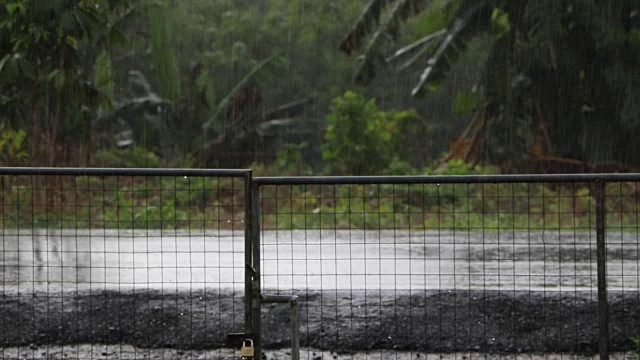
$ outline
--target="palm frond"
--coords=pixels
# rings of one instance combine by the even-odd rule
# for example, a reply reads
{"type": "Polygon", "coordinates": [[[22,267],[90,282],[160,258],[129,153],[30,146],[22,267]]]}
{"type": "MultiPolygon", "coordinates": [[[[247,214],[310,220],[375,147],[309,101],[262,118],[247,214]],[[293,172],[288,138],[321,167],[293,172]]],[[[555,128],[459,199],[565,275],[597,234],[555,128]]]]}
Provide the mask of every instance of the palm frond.
{"type": "Polygon", "coordinates": [[[168,9],[164,5],[148,6],[147,12],[151,33],[151,37],[153,46],[151,54],[155,68],[155,72],[161,95],[166,98],[174,102],[178,101],[181,95],[181,90],[180,75],[173,46],[172,29],[170,25],[168,9]]]}
{"type": "Polygon", "coordinates": [[[400,61],[410,56],[409,59],[404,61],[402,65],[398,66],[397,69],[401,70],[411,65],[427,51],[432,43],[438,40],[447,33],[446,29],[441,29],[422,38],[396,51],[393,55],[386,58],[385,61],[390,64],[400,61]]]}
{"type": "Polygon", "coordinates": [[[282,54],[278,53],[264,60],[252,68],[232,89],[218,104],[212,115],[203,126],[203,130],[211,129],[220,131],[223,125],[222,115],[227,108],[232,98],[251,81],[255,78],[255,76],[268,67],[268,65],[281,60],[282,54]]]}
{"type": "MultiPolygon", "coordinates": [[[[372,80],[375,76],[376,68],[385,63],[384,50],[384,45],[393,42],[398,36],[401,23],[410,16],[417,14],[425,8],[430,1],[428,0],[398,0],[395,4],[373,34],[364,52],[360,57],[360,64],[355,77],[357,83],[361,84],[365,84],[372,80]]],[[[358,38],[358,43],[363,38],[358,38]]]]}
{"type": "Polygon", "coordinates": [[[371,0],[363,10],[353,27],[340,44],[340,50],[349,55],[361,46],[362,40],[379,24],[381,15],[385,7],[396,0],[371,0]]]}
{"type": "Polygon", "coordinates": [[[491,27],[491,18],[494,7],[492,1],[488,0],[473,0],[464,2],[460,6],[458,12],[451,22],[434,53],[430,57],[427,62],[427,66],[423,71],[417,84],[411,91],[413,96],[423,96],[425,87],[430,81],[435,81],[444,76],[463,51],[466,50],[468,41],[486,31],[491,27]]]}

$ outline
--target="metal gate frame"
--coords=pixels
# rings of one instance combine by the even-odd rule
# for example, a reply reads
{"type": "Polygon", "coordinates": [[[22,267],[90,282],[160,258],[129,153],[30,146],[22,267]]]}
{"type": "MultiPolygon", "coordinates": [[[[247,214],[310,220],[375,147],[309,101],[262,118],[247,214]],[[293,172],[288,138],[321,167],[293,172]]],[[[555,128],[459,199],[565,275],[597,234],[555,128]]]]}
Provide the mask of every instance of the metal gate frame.
{"type": "Polygon", "coordinates": [[[255,262],[253,255],[258,253],[259,248],[255,247],[253,233],[254,227],[253,222],[255,218],[253,212],[247,210],[256,208],[253,197],[254,193],[252,169],[196,169],[174,168],[79,168],[35,167],[0,167],[0,176],[8,175],[45,176],[131,176],[135,177],[172,176],[179,177],[184,176],[230,178],[242,178],[244,182],[245,200],[245,212],[244,216],[245,228],[245,255],[244,259],[245,263],[244,298],[245,307],[244,322],[244,332],[243,337],[251,337],[259,327],[259,303],[253,301],[258,293],[255,286],[259,282],[253,267],[255,262]],[[256,325],[256,317],[258,322],[256,325]]]}
{"type": "MultiPolygon", "coordinates": [[[[244,295],[245,305],[243,338],[252,338],[255,348],[255,358],[262,358],[262,333],[261,312],[263,303],[275,302],[282,303],[290,302],[293,309],[297,304],[297,299],[270,296],[262,293],[261,287],[260,250],[261,243],[260,232],[260,214],[261,210],[260,187],[266,185],[329,185],[352,184],[433,184],[444,183],[455,184],[484,183],[556,183],[581,182],[595,184],[596,216],[597,267],[597,279],[599,330],[599,351],[600,359],[605,360],[609,359],[609,325],[606,275],[605,212],[605,184],[612,182],[640,182],[640,174],[569,174],[547,175],[479,175],[457,176],[350,176],[270,177],[253,177],[251,169],[211,169],[123,168],[0,168],[0,175],[55,175],[78,176],[189,176],[212,177],[235,177],[244,179],[245,193],[245,229],[244,266],[245,272],[244,295]]],[[[292,324],[292,335],[296,328],[297,324],[292,324]]]]}
{"type": "MultiPolygon", "coordinates": [[[[292,177],[256,177],[248,182],[247,203],[250,215],[247,219],[247,251],[252,253],[247,258],[247,280],[246,293],[250,302],[247,306],[247,333],[253,336],[256,358],[260,359],[262,355],[262,333],[261,314],[262,304],[268,302],[285,302],[284,299],[271,299],[261,292],[260,265],[260,214],[261,210],[260,191],[262,185],[329,185],[352,184],[362,185],[375,184],[438,184],[442,183],[455,184],[486,183],[560,183],[577,182],[590,183],[595,186],[596,217],[597,288],[599,334],[598,335],[600,360],[609,360],[609,325],[606,271],[605,216],[605,184],[612,182],[640,182],[640,174],[528,174],[526,175],[474,175],[452,176],[441,175],[403,176],[314,176],[292,177]]],[[[295,349],[292,345],[292,357],[296,356],[295,349]]],[[[294,335],[293,327],[298,324],[292,324],[292,344],[294,335]]]]}

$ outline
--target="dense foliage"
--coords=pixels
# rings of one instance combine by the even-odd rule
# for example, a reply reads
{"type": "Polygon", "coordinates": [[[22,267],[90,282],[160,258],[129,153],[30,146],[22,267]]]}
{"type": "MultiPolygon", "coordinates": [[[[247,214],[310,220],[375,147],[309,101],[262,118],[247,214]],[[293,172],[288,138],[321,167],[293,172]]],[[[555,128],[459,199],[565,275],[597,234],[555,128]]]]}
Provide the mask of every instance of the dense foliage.
{"type": "Polygon", "coordinates": [[[112,86],[108,51],[112,43],[122,42],[123,37],[117,28],[119,21],[130,13],[131,8],[128,1],[80,1],[60,0],[48,1],[12,0],[0,7],[0,87],[0,120],[5,128],[15,131],[17,137],[21,129],[28,134],[28,153],[31,165],[42,165],[81,164],[86,163],[91,139],[90,125],[96,110],[101,106],[109,106],[112,86]]]}
{"type": "Polygon", "coordinates": [[[414,69],[419,76],[411,94],[421,97],[438,88],[460,58],[467,55],[466,49],[480,41],[488,50],[479,81],[458,96],[465,108],[474,110],[472,122],[466,134],[472,150],[466,152],[465,159],[472,159],[474,155],[500,165],[507,171],[532,171],[537,163],[566,158],[565,165],[578,165],[563,170],[584,171],[604,170],[593,164],[616,161],[620,165],[609,169],[625,169],[625,164],[640,165],[636,138],[640,132],[638,97],[640,89],[640,3],[632,0],[591,1],[581,0],[506,1],[499,0],[437,1],[415,0],[371,0],[340,46],[348,54],[364,47],[357,78],[362,83],[369,82],[384,65],[405,62],[401,67],[414,69]],[[394,52],[390,51],[399,35],[402,21],[416,14],[424,33],[417,40],[394,52]]]}
{"type": "Polygon", "coordinates": [[[295,149],[315,173],[324,170],[333,173],[406,173],[410,167],[420,169],[445,155],[445,160],[458,159],[472,164],[483,162],[499,165],[503,171],[629,171],[640,165],[636,138],[639,134],[639,5],[633,0],[552,0],[515,2],[500,0],[358,0],[340,3],[312,0],[219,1],[119,0],[48,1],[8,0],[0,6],[0,122],[2,130],[0,161],[5,165],[98,166],[182,166],[227,167],[263,166],[283,161],[282,152],[295,149]],[[367,133],[367,121],[343,120],[358,147],[335,150],[336,106],[347,90],[362,95],[362,103],[376,103],[369,122],[392,109],[416,109],[416,115],[396,126],[392,116],[374,126],[380,129],[393,129],[388,136],[403,136],[402,146],[385,146],[385,139],[367,133]],[[385,154],[370,164],[359,163],[373,158],[361,154],[385,154]],[[359,55],[354,77],[353,60],[342,53],[359,55]]]}
{"type": "Polygon", "coordinates": [[[350,64],[337,50],[336,44],[348,27],[349,17],[355,16],[364,2],[354,1],[339,7],[329,2],[272,0],[259,2],[194,0],[183,2],[162,2],[159,11],[155,5],[149,24],[140,24],[140,20],[131,23],[129,28],[151,34],[147,38],[132,34],[130,51],[119,60],[120,78],[126,80],[126,72],[136,68],[146,75],[152,88],[161,96],[170,99],[173,104],[171,117],[166,121],[174,142],[164,147],[175,147],[178,159],[192,158],[190,163],[183,161],[182,165],[226,167],[246,166],[253,161],[272,161],[278,150],[290,143],[308,142],[316,153],[319,147],[326,108],[332,98],[340,94],[350,83],[350,64]],[[171,69],[177,70],[180,88],[179,94],[170,95],[162,89],[175,87],[171,69]],[[146,49],[163,48],[158,59],[154,53],[145,53],[146,49]],[[166,26],[153,26],[163,18],[166,26]],[[172,31],[171,37],[166,36],[167,29],[172,31]],[[169,63],[161,64],[164,59],[170,59],[169,63]],[[164,39],[159,45],[155,39],[164,39]]]}

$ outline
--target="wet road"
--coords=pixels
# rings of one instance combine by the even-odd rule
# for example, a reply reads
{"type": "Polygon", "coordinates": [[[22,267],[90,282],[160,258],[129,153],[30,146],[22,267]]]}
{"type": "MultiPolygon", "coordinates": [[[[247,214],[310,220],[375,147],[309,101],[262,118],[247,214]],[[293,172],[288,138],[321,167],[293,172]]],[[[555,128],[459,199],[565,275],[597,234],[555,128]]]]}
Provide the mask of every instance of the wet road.
{"type": "MultiPolygon", "coordinates": [[[[382,231],[344,230],[308,230],[304,231],[268,231],[262,233],[262,281],[264,289],[373,290],[470,289],[567,291],[596,289],[596,266],[595,233],[529,232],[513,233],[382,231]]],[[[244,274],[244,236],[243,232],[217,231],[173,231],[73,230],[65,231],[43,230],[29,231],[4,229],[2,235],[0,254],[0,279],[5,290],[32,291],[36,290],[53,291],[90,289],[109,290],[147,288],[184,290],[206,288],[243,288],[244,274]]],[[[615,233],[607,236],[609,289],[637,291],[640,287],[639,251],[640,247],[639,235],[634,233],[615,233]]]]}

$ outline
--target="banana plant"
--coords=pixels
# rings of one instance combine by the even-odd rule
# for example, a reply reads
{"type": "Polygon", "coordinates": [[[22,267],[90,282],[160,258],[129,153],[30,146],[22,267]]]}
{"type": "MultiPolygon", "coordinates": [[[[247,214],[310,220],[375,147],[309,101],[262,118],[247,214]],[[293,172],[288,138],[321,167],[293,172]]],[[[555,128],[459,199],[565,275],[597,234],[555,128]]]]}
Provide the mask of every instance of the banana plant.
{"type": "Polygon", "coordinates": [[[149,24],[152,43],[152,49],[151,54],[157,80],[161,96],[175,103],[179,101],[181,96],[181,81],[173,44],[173,33],[171,21],[169,21],[170,12],[167,1],[151,1],[145,6],[143,10],[146,14],[149,24]]]}
{"type": "MultiPolygon", "coordinates": [[[[349,55],[362,48],[355,80],[366,85],[381,67],[402,64],[396,67],[403,70],[419,68],[419,73],[410,93],[419,97],[437,89],[473,42],[484,45],[485,62],[480,62],[481,81],[474,86],[477,97],[473,107],[469,133],[476,150],[467,153],[503,165],[507,171],[522,171],[538,158],[575,159],[586,162],[614,161],[640,163],[639,149],[630,134],[640,134],[638,96],[640,81],[640,4],[632,0],[541,0],[535,1],[476,0],[371,0],[339,46],[342,51],[349,55]],[[400,26],[407,18],[416,16],[431,29],[416,41],[392,51],[401,37],[400,26]],[[441,28],[433,27],[440,23],[445,24],[441,28]]],[[[460,96],[462,100],[468,101],[472,97],[460,96]]]]}
{"type": "Polygon", "coordinates": [[[403,61],[401,68],[407,68],[425,56],[429,58],[418,83],[412,91],[412,95],[422,95],[424,86],[429,82],[434,83],[440,79],[466,47],[469,40],[485,31],[489,23],[492,8],[487,0],[469,1],[470,6],[460,5],[446,27],[427,34],[415,41],[397,50],[390,56],[384,52],[400,35],[401,24],[411,16],[416,16],[425,10],[440,12],[440,16],[445,17],[459,1],[455,1],[405,0],[392,1],[380,0],[372,0],[364,10],[340,45],[342,51],[349,55],[362,46],[366,37],[371,34],[365,49],[358,59],[359,63],[355,78],[357,83],[366,84],[374,78],[378,67],[403,61]]]}
{"type": "Polygon", "coordinates": [[[236,111],[225,119],[226,112],[233,109],[233,100],[244,90],[254,93],[258,90],[254,85],[254,81],[261,72],[270,71],[272,66],[280,64],[284,61],[283,54],[277,53],[263,60],[257,64],[236,83],[232,89],[221,99],[218,102],[214,108],[211,115],[203,125],[204,135],[200,142],[203,148],[207,148],[214,144],[230,137],[235,138],[243,138],[249,132],[256,130],[262,118],[259,110],[254,108],[258,103],[258,99],[254,99],[247,104],[250,110],[242,112],[236,111]]]}

